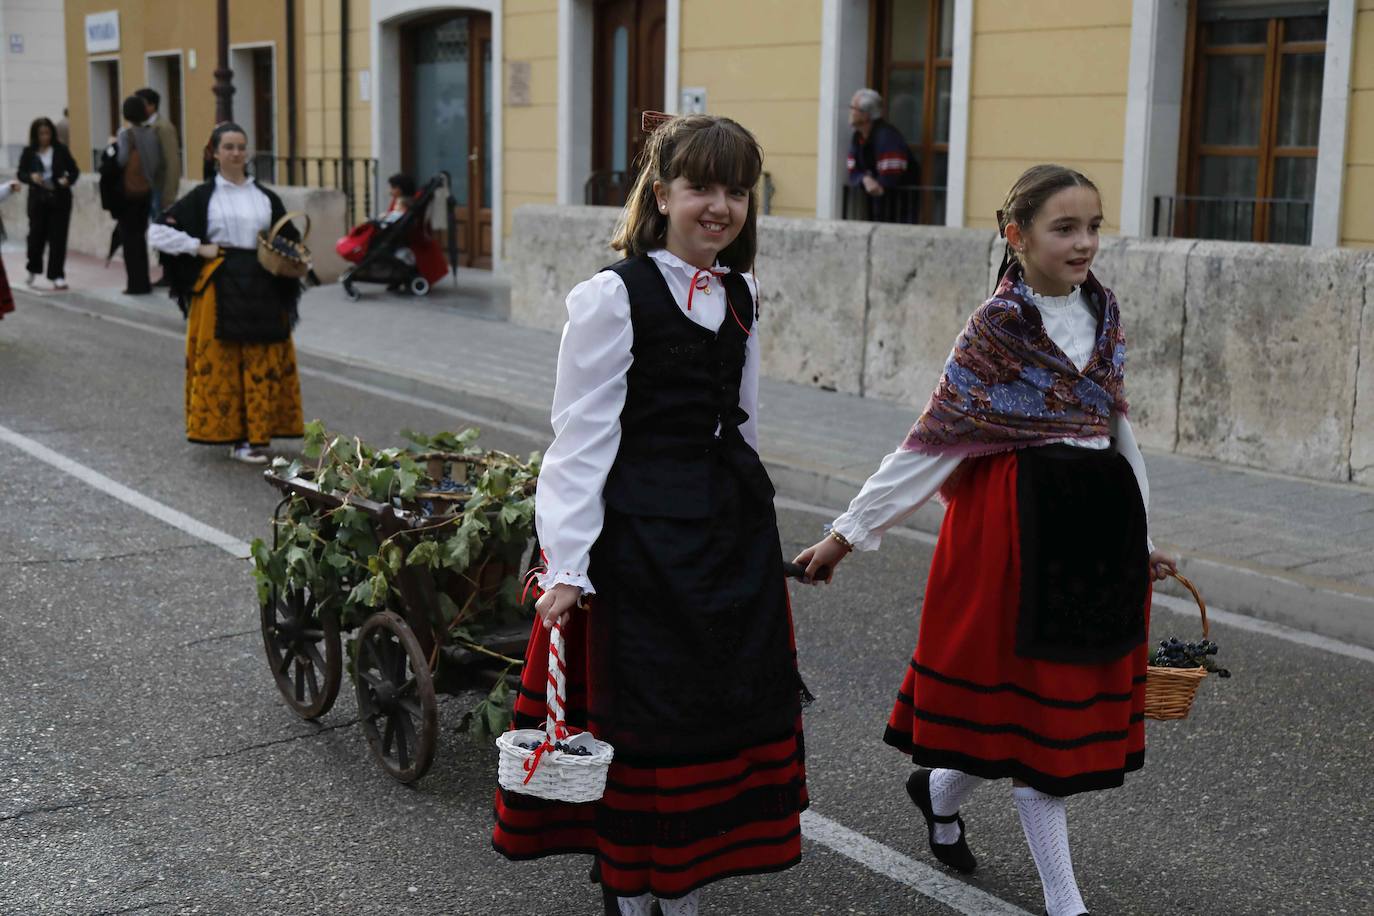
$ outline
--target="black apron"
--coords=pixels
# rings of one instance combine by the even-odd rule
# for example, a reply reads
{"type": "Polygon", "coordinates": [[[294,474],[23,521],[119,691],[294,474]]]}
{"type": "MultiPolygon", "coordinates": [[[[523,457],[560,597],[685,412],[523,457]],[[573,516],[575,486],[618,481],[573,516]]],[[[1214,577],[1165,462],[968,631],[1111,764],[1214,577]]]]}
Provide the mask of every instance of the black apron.
{"type": "Polygon", "coordinates": [[[615,745],[618,760],[652,766],[716,757],[792,734],[800,708],[800,693],[772,486],[758,456],[742,438],[737,425],[748,417],[738,408],[739,387],[754,310],[750,293],[736,274],[723,283],[733,306],[715,335],[682,314],[652,260],[645,257],[616,265],[629,291],[635,335],[634,365],[628,375],[620,450],[607,480],[604,527],[592,550],[589,574],[597,593],[589,618],[589,713],[601,737],[615,745]]]}
{"type": "Polygon", "coordinates": [[[1113,448],[1101,450],[1058,444],[1027,449],[1017,452],[1017,492],[1021,577],[1020,603],[1016,629],[1016,651],[1019,656],[1050,661],[1089,664],[1113,661],[1140,645],[1146,638],[1145,603],[1149,587],[1146,515],[1137,480],[1128,461],[1113,448]]]}
{"type": "Polygon", "coordinates": [[[229,248],[223,250],[223,262],[210,278],[215,285],[216,315],[216,338],[223,341],[244,342],[277,342],[289,339],[295,316],[297,280],[273,276],[258,263],[256,250],[229,248]]]}

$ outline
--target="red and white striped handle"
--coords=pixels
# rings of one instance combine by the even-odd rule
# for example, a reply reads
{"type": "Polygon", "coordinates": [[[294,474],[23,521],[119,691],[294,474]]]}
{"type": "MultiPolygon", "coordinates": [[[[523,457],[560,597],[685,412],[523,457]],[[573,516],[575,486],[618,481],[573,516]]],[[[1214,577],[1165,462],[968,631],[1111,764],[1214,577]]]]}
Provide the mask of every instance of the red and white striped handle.
{"type": "Polygon", "coordinates": [[[546,721],[546,740],[550,745],[569,736],[565,718],[566,670],[564,659],[564,637],[561,624],[554,624],[550,634],[547,684],[546,691],[547,716],[546,721]]]}

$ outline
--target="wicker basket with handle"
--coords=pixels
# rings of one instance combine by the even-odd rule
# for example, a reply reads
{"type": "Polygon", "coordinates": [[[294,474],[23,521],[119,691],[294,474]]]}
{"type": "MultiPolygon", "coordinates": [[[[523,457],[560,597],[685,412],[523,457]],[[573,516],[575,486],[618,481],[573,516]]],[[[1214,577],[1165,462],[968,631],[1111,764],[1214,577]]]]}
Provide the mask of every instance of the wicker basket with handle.
{"type": "Polygon", "coordinates": [[[257,257],[261,266],[275,276],[292,279],[303,279],[311,268],[311,253],[304,243],[310,232],[311,224],[309,215],[297,210],[285,214],[266,231],[258,233],[257,257]],[[280,235],[281,230],[291,219],[303,216],[305,223],[305,230],[299,243],[280,235]]]}
{"type": "Polygon", "coordinates": [[[505,790],[546,799],[574,803],[596,801],[602,797],[613,752],[612,745],[597,739],[589,732],[571,734],[564,720],[564,707],[566,692],[562,625],[554,624],[550,635],[548,674],[546,689],[547,715],[545,729],[516,729],[505,732],[495,740],[499,751],[498,781],[505,790]],[[590,753],[579,755],[556,749],[556,744],[576,748],[584,748],[590,753]]]}
{"type": "MultiPolygon", "coordinates": [[[[1198,688],[1208,673],[1206,668],[1175,668],[1149,665],[1147,669],[1144,714],[1146,718],[1161,720],[1173,720],[1185,718],[1189,712],[1198,688]]],[[[1208,638],[1209,630],[1205,603],[1195,586],[1184,576],[1175,572],[1173,576],[1189,591],[1197,603],[1201,617],[1203,639],[1208,638]]]]}

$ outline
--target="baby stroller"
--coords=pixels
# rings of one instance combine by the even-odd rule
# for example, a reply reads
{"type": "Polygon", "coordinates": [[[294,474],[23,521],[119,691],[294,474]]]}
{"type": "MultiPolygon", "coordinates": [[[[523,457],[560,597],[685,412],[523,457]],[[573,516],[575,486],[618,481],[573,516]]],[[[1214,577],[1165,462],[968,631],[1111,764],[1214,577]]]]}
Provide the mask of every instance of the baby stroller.
{"type": "Polygon", "coordinates": [[[429,230],[428,214],[439,187],[447,185],[448,175],[441,173],[434,177],[416,194],[408,210],[392,222],[372,220],[360,225],[339,241],[336,249],[340,255],[355,264],[340,276],[340,282],[349,300],[357,301],[361,295],[355,284],[362,282],[384,284],[393,289],[404,289],[416,296],[426,296],[433,285],[452,269],[456,275],[457,258],[455,229],[451,209],[448,215],[449,257],[429,230]]]}

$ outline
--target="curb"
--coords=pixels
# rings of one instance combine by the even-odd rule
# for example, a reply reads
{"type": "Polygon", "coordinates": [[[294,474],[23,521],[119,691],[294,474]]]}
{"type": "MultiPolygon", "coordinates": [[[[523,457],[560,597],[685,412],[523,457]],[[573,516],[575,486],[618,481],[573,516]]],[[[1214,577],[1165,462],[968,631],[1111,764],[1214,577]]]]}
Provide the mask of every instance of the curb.
{"type": "MultiPolygon", "coordinates": [[[[1374,589],[1251,564],[1197,550],[1188,551],[1161,538],[1160,546],[1181,556],[1180,571],[1204,587],[1206,601],[1228,611],[1374,649],[1374,589]]],[[[443,405],[488,421],[496,421],[539,441],[549,436],[548,404],[520,402],[472,392],[450,380],[340,357],[297,344],[298,360],[308,372],[443,405]]],[[[765,455],[764,460],[780,497],[840,511],[863,484],[868,468],[858,469],[861,474],[797,460],[795,455],[765,455]]],[[[180,331],[184,324],[174,312],[73,292],[62,294],[62,302],[86,308],[95,314],[180,331]]],[[[929,535],[939,534],[944,509],[932,501],[910,516],[903,527],[929,535]]],[[[1168,580],[1155,586],[1161,592],[1191,602],[1191,597],[1178,583],[1168,580]]],[[[39,302],[57,297],[15,288],[15,293],[39,302]]]]}

